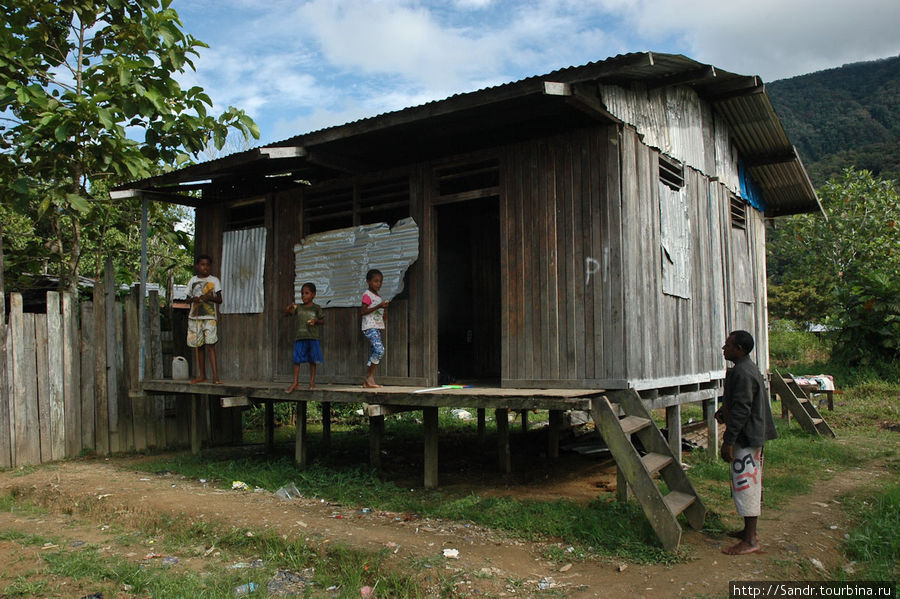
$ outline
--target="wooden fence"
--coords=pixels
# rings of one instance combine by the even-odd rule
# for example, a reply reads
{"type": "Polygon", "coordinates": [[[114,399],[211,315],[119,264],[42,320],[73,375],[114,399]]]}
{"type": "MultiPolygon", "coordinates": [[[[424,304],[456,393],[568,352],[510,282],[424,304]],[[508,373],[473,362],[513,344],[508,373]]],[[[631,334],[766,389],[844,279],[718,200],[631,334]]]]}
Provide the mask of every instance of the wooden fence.
{"type": "MultiPolygon", "coordinates": [[[[4,310],[0,310],[0,467],[20,466],[74,457],[86,451],[101,454],[189,446],[189,403],[169,397],[142,395],[139,384],[140,350],[138,335],[138,294],[136,290],[124,301],[116,301],[112,272],[108,269],[104,284],[95,286],[92,302],[79,303],[67,293],[47,292],[45,313],[25,313],[21,294],[11,293],[8,320],[4,310]]],[[[155,290],[147,299],[148,332],[145,377],[160,378],[164,376],[163,338],[167,331],[161,331],[159,302],[155,290]]]]}

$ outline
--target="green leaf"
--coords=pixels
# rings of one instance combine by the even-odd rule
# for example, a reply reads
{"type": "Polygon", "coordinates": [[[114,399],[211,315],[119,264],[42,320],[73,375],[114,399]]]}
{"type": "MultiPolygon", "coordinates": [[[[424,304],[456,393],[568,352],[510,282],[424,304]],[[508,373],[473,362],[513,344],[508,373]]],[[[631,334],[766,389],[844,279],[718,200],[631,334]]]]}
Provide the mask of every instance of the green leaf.
{"type": "Polygon", "coordinates": [[[74,209],[80,213],[83,214],[87,213],[90,209],[90,203],[84,198],[81,195],[68,193],[65,197],[69,205],[74,209]]]}

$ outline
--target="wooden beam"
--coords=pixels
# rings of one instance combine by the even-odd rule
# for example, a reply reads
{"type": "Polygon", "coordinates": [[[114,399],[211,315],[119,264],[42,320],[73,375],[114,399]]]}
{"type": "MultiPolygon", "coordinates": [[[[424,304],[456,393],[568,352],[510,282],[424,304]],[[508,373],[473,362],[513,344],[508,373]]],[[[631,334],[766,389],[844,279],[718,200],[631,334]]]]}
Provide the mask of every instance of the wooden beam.
{"type": "Polygon", "coordinates": [[[412,411],[417,411],[421,409],[421,407],[414,406],[394,405],[370,404],[365,407],[365,415],[369,417],[380,416],[386,416],[394,414],[412,411]]]}
{"type": "Polygon", "coordinates": [[[330,447],[331,439],[331,419],[332,417],[331,402],[323,402],[320,404],[322,419],[322,447],[323,451],[327,451],[330,447]]]}
{"type": "Polygon", "coordinates": [[[700,81],[705,81],[716,78],[717,74],[714,66],[710,65],[702,65],[701,67],[684,71],[683,72],[647,81],[647,89],[650,90],[666,87],[691,84],[700,81]]]}
{"type": "Polygon", "coordinates": [[[249,406],[251,402],[248,397],[243,395],[241,396],[236,396],[220,397],[220,404],[222,408],[229,408],[236,407],[249,406]]]}
{"type": "Polygon", "coordinates": [[[306,157],[308,153],[306,149],[301,146],[272,146],[260,148],[258,150],[259,155],[271,159],[296,158],[306,157]]]}

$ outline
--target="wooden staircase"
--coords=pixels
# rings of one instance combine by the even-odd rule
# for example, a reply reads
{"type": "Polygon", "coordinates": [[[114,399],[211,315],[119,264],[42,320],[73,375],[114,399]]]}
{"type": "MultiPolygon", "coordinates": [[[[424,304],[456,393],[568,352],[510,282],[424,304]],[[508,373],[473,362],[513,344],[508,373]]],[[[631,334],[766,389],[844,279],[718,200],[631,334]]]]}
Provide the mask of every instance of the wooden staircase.
{"type": "Polygon", "coordinates": [[[814,435],[835,437],[835,433],[821,415],[817,408],[807,395],[796,383],[792,377],[785,377],[775,369],[770,378],[773,392],[779,396],[784,405],[796,419],[803,429],[814,435]]]}
{"type": "Polygon", "coordinates": [[[691,482],[684,472],[636,391],[632,390],[611,391],[606,395],[592,400],[592,416],[615,460],[620,474],[619,480],[624,479],[635,495],[651,525],[666,550],[675,550],[680,544],[682,530],[676,517],[683,512],[692,529],[699,529],[703,526],[706,510],[691,482]],[[647,453],[642,457],[632,442],[632,434],[637,436],[647,453]],[[670,491],[664,495],[658,486],[654,477],[658,474],[670,491]],[[620,418],[619,410],[625,415],[620,418]]]}

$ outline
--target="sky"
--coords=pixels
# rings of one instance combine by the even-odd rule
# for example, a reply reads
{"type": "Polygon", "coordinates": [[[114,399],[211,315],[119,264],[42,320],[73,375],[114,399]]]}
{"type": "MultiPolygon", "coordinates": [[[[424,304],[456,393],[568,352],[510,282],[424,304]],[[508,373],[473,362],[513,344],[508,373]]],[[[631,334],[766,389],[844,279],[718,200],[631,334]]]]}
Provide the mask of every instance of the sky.
{"type": "Polygon", "coordinates": [[[419,0],[174,0],[172,6],[180,15],[185,31],[209,45],[195,61],[196,71],[178,77],[182,85],[200,85],[210,95],[219,113],[230,105],[243,109],[260,125],[261,139],[247,145],[236,139],[228,143],[232,151],[279,141],[296,135],[447,97],[625,53],[648,51],[679,54],[733,73],[760,76],[766,82],[852,63],[900,55],[900,0],[419,0]]]}

